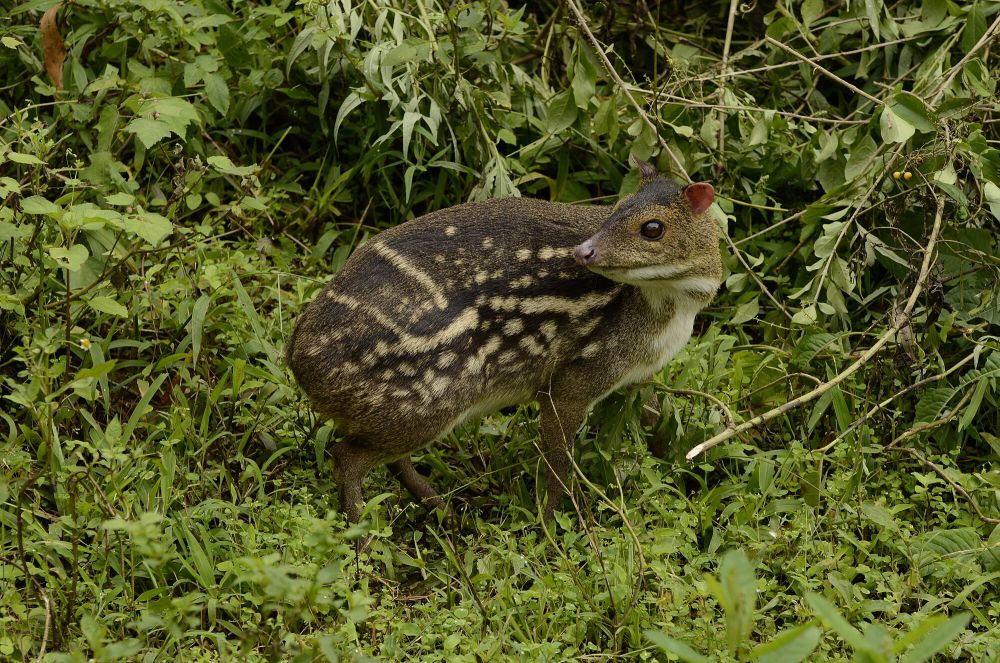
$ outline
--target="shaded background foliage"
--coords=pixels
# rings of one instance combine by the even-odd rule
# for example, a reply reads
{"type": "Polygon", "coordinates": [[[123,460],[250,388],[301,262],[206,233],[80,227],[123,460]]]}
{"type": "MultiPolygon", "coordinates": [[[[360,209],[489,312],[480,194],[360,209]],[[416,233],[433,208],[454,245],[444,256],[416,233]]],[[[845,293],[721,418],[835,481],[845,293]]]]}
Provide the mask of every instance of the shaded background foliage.
{"type": "Polygon", "coordinates": [[[502,655],[549,659],[629,653],[636,658],[800,660],[806,657],[922,660],[945,645],[952,656],[984,660],[998,657],[998,504],[1000,435],[997,272],[1000,193],[995,2],[587,3],[586,23],[627,86],[615,82],[565,2],[512,3],[421,0],[246,3],[85,0],[60,6],[47,33],[38,24],[56,2],[0,3],[0,423],[0,657],[68,659],[361,656],[489,659],[502,655]],[[344,529],[324,455],[335,433],[310,415],[281,364],[282,347],[295,314],[366,236],[417,215],[471,199],[510,195],[610,203],[637,186],[628,156],[652,160],[662,171],[715,183],[729,278],[686,350],[648,386],[600,405],[579,443],[581,515],[564,514],[552,538],[537,529],[531,486],[539,469],[533,409],[519,408],[463,428],[420,459],[459,514],[443,524],[387,491],[372,501],[366,525],[344,529]],[[734,419],[744,421],[835,377],[897,322],[916,280],[938,201],[946,201],[935,263],[911,316],[883,351],[842,384],[691,463],[683,454],[734,419]],[[639,404],[653,394],[664,407],[655,432],[639,424],[639,404]],[[367,530],[375,534],[372,556],[356,560],[352,543],[367,530]],[[48,68],[56,43],[65,44],[59,89],[48,68]],[[654,457],[644,447],[654,432],[663,449],[654,457]]]}

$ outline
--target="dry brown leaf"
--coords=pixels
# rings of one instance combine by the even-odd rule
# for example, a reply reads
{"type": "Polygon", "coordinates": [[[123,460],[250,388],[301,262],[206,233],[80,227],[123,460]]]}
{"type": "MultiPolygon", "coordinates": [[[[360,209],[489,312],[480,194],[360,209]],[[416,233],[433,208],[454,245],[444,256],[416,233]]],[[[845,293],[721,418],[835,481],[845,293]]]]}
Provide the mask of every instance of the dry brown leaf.
{"type": "Polygon", "coordinates": [[[62,89],[62,75],[65,56],[65,46],[57,25],[57,12],[62,3],[58,3],[45,12],[40,22],[40,28],[45,67],[50,79],[57,90],[62,89]]]}

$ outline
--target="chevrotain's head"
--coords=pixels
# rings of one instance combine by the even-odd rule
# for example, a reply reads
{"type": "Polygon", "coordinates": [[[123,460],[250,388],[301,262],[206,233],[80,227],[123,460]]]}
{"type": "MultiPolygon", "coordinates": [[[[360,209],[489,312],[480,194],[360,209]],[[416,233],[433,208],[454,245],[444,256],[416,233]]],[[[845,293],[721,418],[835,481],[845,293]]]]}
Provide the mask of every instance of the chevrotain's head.
{"type": "Polygon", "coordinates": [[[598,232],[575,248],[575,261],[612,280],[644,287],[669,286],[713,294],[721,281],[722,269],[716,223],[706,212],[714,198],[714,189],[709,183],[698,183],[682,186],[660,176],[651,165],[635,160],[641,172],[641,185],[638,191],[618,204],[598,232]]]}

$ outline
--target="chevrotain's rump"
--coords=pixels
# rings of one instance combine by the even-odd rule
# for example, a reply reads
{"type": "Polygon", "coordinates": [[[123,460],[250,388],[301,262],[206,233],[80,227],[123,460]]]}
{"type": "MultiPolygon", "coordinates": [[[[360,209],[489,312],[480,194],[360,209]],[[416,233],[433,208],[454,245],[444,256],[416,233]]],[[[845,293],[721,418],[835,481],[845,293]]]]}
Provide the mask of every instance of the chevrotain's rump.
{"type": "Polygon", "coordinates": [[[709,301],[722,275],[714,222],[702,215],[705,191],[649,177],[637,195],[613,208],[571,205],[513,198],[460,205],[430,214],[381,233],[362,245],[302,314],[288,347],[288,363],[320,414],[335,420],[347,439],[333,448],[344,510],[356,522],[362,500],[361,480],[371,467],[384,463],[417,498],[438,506],[441,500],[408,461],[408,455],[448,433],[457,423],[503,407],[532,400],[540,401],[542,450],[548,467],[548,517],[565,487],[573,439],[592,404],[617,387],[646,379],[669,359],[689,337],[695,312],[709,301]],[[642,226],[655,217],[676,234],[655,241],[642,226]]]}

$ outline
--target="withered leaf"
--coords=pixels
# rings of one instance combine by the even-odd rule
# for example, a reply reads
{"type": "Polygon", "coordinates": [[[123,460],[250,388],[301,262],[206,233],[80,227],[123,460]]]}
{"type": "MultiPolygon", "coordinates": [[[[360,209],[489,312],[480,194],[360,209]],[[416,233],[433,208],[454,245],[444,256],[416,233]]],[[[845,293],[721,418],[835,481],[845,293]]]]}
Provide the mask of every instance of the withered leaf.
{"type": "Polygon", "coordinates": [[[61,4],[60,2],[45,12],[40,21],[40,30],[43,49],[45,67],[50,79],[57,90],[63,89],[62,77],[65,54],[64,42],[57,25],[57,12],[61,4]]]}

